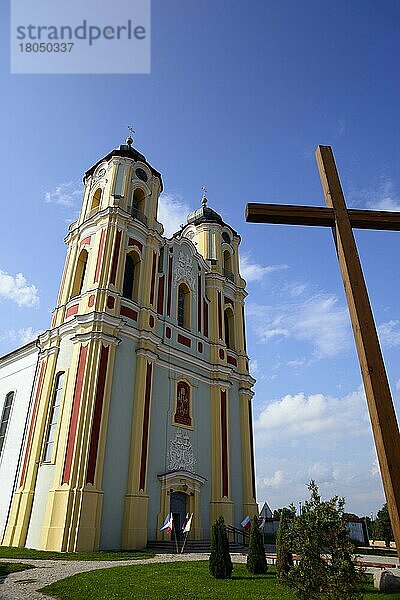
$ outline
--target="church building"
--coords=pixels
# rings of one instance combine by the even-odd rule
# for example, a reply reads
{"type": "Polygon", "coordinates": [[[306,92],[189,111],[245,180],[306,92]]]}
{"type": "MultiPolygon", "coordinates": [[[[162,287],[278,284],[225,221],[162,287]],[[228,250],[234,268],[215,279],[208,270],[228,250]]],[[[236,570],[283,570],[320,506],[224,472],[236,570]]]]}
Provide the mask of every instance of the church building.
{"type": "Polygon", "coordinates": [[[188,216],[186,224],[170,238],[163,237],[163,225],[157,221],[158,200],[163,187],[161,174],[133,146],[131,137],[85,172],[83,201],[79,219],[70,225],[66,241],[67,255],[51,326],[33,342],[0,358],[0,540],[3,545],[62,551],[82,551],[144,548],[149,542],[170,537],[160,529],[167,514],[173,512],[176,530],[180,530],[186,513],[194,513],[189,540],[210,539],[210,525],[222,514],[227,524],[238,527],[245,516],[257,513],[251,405],[254,380],[249,373],[244,317],[245,283],[239,272],[239,235],[202,198],[202,206],[188,216]]]}

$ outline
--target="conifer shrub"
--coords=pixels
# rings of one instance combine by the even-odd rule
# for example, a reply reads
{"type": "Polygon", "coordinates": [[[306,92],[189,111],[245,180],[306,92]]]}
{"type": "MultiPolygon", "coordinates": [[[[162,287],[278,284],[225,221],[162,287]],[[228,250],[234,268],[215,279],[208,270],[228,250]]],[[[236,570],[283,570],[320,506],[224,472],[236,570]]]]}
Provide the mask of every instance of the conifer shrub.
{"type": "Polygon", "coordinates": [[[209,569],[210,573],[213,577],[223,579],[230,578],[232,573],[233,567],[229,550],[229,544],[224,519],[221,515],[212,526],[211,537],[211,552],[209,560],[209,569]]]}
{"type": "Polygon", "coordinates": [[[362,571],[356,566],[353,554],[354,549],[349,537],[344,514],[344,498],[334,497],[327,501],[322,501],[316,483],[311,480],[309,487],[311,494],[310,500],[304,503],[301,515],[295,518],[291,530],[291,546],[293,551],[300,555],[300,561],[289,571],[286,581],[289,586],[293,588],[299,600],[314,600],[318,599],[331,600],[358,600],[363,597],[360,591],[363,579],[362,571]]]}
{"type": "Polygon", "coordinates": [[[250,536],[247,560],[247,570],[253,574],[265,574],[268,569],[264,547],[263,536],[260,530],[258,517],[255,514],[250,530],[250,536]]]}
{"type": "Polygon", "coordinates": [[[293,566],[293,556],[291,550],[290,531],[290,527],[295,517],[294,507],[282,509],[280,513],[280,521],[276,541],[276,550],[277,556],[276,561],[277,575],[279,583],[285,583],[285,582],[290,571],[293,566]]]}

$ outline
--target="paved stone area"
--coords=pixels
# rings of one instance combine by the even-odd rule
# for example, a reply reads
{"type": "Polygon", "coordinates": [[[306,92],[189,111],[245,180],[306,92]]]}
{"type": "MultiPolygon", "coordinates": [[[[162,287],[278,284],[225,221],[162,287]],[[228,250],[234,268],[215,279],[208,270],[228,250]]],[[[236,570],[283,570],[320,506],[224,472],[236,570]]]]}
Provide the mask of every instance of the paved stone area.
{"type": "MultiPolygon", "coordinates": [[[[169,554],[156,554],[153,558],[147,559],[116,561],[73,561],[51,560],[11,559],[0,559],[3,562],[16,562],[34,565],[35,568],[20,572],[11,574],[2,583],[0,580],[0,600],[55,600],[37,591],[43,587],[53,582],[75,574],[93,570],[121,566],[182,561],[189,561],[208,560],[210,554],[188,553],[183,555],[169,554]]],[[[397,564],[397,558],[393,558],[363,555],[359,558],[366,562],[378,562],[387,563],[393,561],[393,565],[397,564]]],[[[246,562],[246,555],[231,553],[233,562],[240,563],[246,562]]],[[[367,572],[374,573],[377,569],[368,567],[367,572]]],[[[400,575],[400,569],[393,569],[394,573],[400,575]]]]}

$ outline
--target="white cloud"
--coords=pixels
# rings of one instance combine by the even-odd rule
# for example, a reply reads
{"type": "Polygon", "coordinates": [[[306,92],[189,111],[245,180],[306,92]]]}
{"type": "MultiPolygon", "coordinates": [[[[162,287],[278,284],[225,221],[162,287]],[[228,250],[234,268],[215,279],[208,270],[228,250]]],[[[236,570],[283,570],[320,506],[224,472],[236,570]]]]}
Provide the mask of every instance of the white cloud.
{"type": "Polygon", "coordinates": [[[302,359],[297,359],[291,360],[287,362],[287,366],[294,367],[299,367],[305,365],[307,361],[306,360],[305,358],[300,358],[302,359]]]}
{"type": "Polygon", "coordinates": [[[396,389],[400,390],[400,379],[399,379],[396,384],[396,389]]]}
{"type": "Polygon", "coordinates": [[[282,470],[278,470],[274,472],[274,473],[271,477],[267,477],[259,478],[258,481],[262,486],[276,488],[281,487],[284,483],[284,473],[282,470]]]}
{"type": "Polygon", "coordinates": [[[383,345],[387,347],[395,347],[400,345],[400,320],[391,320],[387,322],[382,324],[378,328],[379,337],[383,345]]]}
{"type": "Polygon", "coordinates": [[[310,342],[314,348],[314,354],[316,358],[329,357],[341,353],[350,343],[350,325],[347,307],[338,303],[338,299],[333,294],[319,293],[301,301],[291,300],[272,306],[266,306],[249,303],[247,313],[251,325],[261,343],[266,343],[273,338],[292,338],[296,340],[310,342]]]}
{"type": "Polygon", "coordinates": [[[296,284],[292,286],[291,285],[290,294],[292,297],[296,297],[300,296],[306,291],[307,287],[307,285],[303,284],[296,284]]]}
{"type": "Polygon", "coordinates": [[[39,301],[38,290],[35,285],[27,283],[26,279],[22,273],[17,273],[15,277],[5,272],[0,270],[0,297],[16,302],[17,306],[32,307],[38,307],[39,301]]]}
{"type": "Polygon", "coordinates": [[[180,225],[186,223],[187,216],[191,211],[190,207],[181,199],[175,195],[166,193],[162,193],[159,199],[157,220],[163,224],[164,228],[164,235],[169,238],[174,233],[180,229],[180,225]]]}
{"type": "Polygon", "coordinates": [[[32,341],[37,338],[41,331],[36,331],[31,327],[21,328],[17,330],[10,330],[1,335],[0,338],[1,341],[7,340],[9,341],[16,342],[19,344],[24,345],[32,341]]]}
{"type": "Polygon", "coordinates": [[[249,368],[250,372],[251,375],[255,375],[257,373],[258,369],[258,362],[255,358],[254,360],[250,360],[249,368]]]}
{"type": "Polygon", "coordinates": [[[81,201],[83,190],[82,184],[78,182],[71,181],[59,184],[53,191],[48,191],[44,193],[44,198],[46,203],[50,203],[60,205],[67,208],[75,206],[76,201],[81,201]]]}
{"type": "Polygon", "coordinates": [[[303,393],[298,393],[294,395],[289,394],[268,404],[260,413],[255,422],[255,429],[257,437],[257,444],[261,446],[267,446],[279,440],[297,440],[301,438],[314,438],[318,435],[322,439],[331,434],[337,438],[345,432],[354,436],[363,435],[370,432],[369,424],[364,392],[360,389],[340,399],[320,394],[315,394],[307,396],[303,393]]]}
{"type": "Polygon", "coordinates": [[[263,266],[257,263],[253,262],[248,254],[240,255],[240,272],[242,276],[247,282],[260,281],[267,275],[271,273],[287,269],[289,265],[277,265],[263,266]]]}
{"type": "Polygon", "coordinates": [[[394,184],[390,177],[382,175],[379,183],[376,188],[369,188],[360,190],[351,194],[354,198],[359,199],[370,209],[392,211],[400,211],[400,199],[395,190],[394,184]]]}

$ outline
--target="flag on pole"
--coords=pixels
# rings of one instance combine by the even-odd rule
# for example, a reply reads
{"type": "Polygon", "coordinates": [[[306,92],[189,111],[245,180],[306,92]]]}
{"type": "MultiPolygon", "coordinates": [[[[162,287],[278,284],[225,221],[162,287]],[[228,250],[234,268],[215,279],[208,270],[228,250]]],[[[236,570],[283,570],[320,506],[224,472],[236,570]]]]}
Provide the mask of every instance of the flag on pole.
{"type": "Polygon", "coordinates": [[[160,529],[160,531],[165,531],[168,533],[170,533],[172,531],[173,527],[173,517],[172,513],[168,513],[164,521],[163,525],[160,529]]]}
{"type": "Polygon", "coordinates": [[[191,528],[191,525],[193,514],[192,512],[191,515],[187,514],[187,519],[185,519],[186,523],[184,524],[183,531],[185,533],[189,533],[191,528]]]}
{"type": "Polygon", "coordinates": [[[182,530],[184,533],[185,529],[185,528],[190,516],[187,512],[183,522],[182,526],[182,530]]]}
{"type": "Polygon", "coordinates": [[[250,528],[251,524],[251,520],[248,514],[242,522],[241,521],[241,525],[246,531],[250,528]]]}

